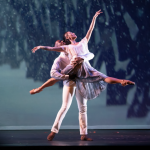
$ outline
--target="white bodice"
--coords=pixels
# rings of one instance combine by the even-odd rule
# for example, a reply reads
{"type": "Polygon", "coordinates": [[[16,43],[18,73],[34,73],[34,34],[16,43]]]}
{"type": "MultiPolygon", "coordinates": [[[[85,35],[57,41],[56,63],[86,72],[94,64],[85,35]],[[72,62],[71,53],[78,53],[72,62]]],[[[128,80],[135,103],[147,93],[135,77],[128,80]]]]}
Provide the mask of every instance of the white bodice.
{"type": "Polygon", "coordinates": [[[89,53],[90,53],[88,49],[87,41],[86,37],[84,38],[76,45],[70,45],[72,44],[68,45],[61,46],[62,48],[65,47],[65,49],[66,53],[70,54],[68,56],[70,61],[73,57],[81,57],[89,53]]]}

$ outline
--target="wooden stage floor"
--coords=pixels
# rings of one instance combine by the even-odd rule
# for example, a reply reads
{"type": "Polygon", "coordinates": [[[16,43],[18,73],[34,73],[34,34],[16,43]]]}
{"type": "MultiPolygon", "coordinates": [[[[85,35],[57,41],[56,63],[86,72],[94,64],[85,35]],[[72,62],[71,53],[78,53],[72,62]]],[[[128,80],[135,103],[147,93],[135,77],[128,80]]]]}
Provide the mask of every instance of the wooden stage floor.
{"type": "Polygon", "coordinates": [[[150,145],[150,130],[115,130],[106,129],[100,130],[88,130],[88,137],[92,138],[94,140],[92,141],[81,141],[80,138],[79,130],[73,129],[69,129],[67,130],[60,130],[59,132],[52,141],[47,141],[47,137],[50,132],[50,130],[1,130],[0,133],[0,147],[15,146],[134,146],[132,145],[137,146],[137,145],[141,146],[145,146],[150,145]]]}

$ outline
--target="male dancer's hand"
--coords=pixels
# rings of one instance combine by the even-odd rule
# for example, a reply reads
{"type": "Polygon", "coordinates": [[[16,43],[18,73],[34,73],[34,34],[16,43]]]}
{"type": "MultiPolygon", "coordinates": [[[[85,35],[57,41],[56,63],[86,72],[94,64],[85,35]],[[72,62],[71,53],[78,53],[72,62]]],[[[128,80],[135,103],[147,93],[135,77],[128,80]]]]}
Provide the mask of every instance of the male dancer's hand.
{"type": "Polygon", "coordinates": [[[83,58],[79,57],[75,57],[71,59],[70,64],[74,66],[74,67],[78,64],[82,63],[84,60],[83,58]]]}

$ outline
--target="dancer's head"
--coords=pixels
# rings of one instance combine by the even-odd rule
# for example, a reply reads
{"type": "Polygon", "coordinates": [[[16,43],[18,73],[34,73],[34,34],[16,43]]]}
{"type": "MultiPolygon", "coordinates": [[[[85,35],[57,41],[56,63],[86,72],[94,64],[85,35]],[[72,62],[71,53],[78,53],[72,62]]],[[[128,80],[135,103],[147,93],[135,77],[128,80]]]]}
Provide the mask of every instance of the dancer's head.
{"type": "Polygon", "coordinates": [[[66,44],[64,41],[58,40],[55,42],[55,47],[59,47],[63,45],[67,45],[66,44]]]}
{"type": "Polygon", "coordinates": [[[63,39],[66,44],[67,45],[71,44],[71,40],[74,40],[78,37],[74,34],[76,33],[73,33],[69,31],[67,32],[63,35],[63,39]]]}

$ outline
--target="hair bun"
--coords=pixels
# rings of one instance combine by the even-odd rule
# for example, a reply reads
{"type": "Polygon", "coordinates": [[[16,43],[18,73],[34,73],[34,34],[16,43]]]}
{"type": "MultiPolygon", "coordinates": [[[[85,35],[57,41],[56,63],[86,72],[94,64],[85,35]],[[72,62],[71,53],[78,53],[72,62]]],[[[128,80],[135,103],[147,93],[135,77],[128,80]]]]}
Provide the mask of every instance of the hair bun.
{"type": "Polygon", "coordinates": [[[65,38],[67,37],[65,36],[67,32],[63,35],[63,40],[66,44],[67,45],[71,44],[70,40],[65,38]]]}
{"type": "Polygon", "coordinates": [[[71,43],[69,39],[65,39],[65,41],[63,41],[67,44],[66,45],[72,44],[71,43]]]}

